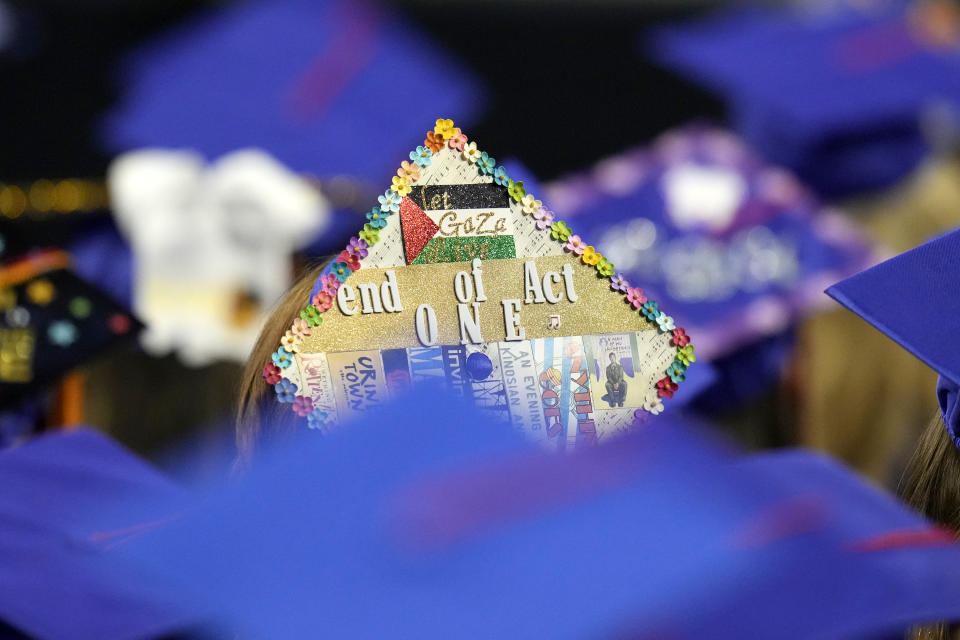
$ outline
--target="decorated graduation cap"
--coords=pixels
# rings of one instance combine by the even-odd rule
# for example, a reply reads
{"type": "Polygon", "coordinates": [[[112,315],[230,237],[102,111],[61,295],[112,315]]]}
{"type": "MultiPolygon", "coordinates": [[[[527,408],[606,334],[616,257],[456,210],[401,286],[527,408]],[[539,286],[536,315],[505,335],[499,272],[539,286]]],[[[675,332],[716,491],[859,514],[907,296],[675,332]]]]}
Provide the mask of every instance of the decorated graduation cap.
{"type": "Polygon", "coordinates": [[[767,157],[798,172],[803,179],[823,193],[839,195],[886,186],[911,171],[929,151],[923,127],[933,126],[936,138],[945,138],[943,127],[952,127],[956,136],[957,109],[960,102],[958,43],[958,9],[950,0],[896,1],[873,3],[813,3],[723,10],[708,18],[664,30],[650,43],[655,55],[671,67],[725,95],[741,133],[767,157]]]}
{"type": "Polygon", "coordinates": [[[72,271],[68,254],[55,250],[37,251],[0,267],[0,404],[4,404],[38,389],[139,329],[139,322],[110,297],[72,271]]]}
{"type": "Polygon", "coordinates": [[[752,637],[758,628],[771,637],[807,638],[852,637],[960,615],[960,551],[948,535],[834,463],[797,451],[742,460],[667,416],[668,429],[640,429],[612,445],[579,450],[563,459],[524,447],[516,431],[433,389],[415,389],[405,397],[373,411],[366,420],[319,440],[302,432],[276,449],[266,449],[245,479],[211,487],[181,519],[119,548],[137,566],[167,575],[189,600],[206,604],[245,637],[311,637],[333,628],[343,638],[448,636],[479,638],[525,636],[560,638],[613,637],[752,637]],[[424,404],[430,404],[431,420],[423,420],[424,404]]]}
{"type": "Polygon", "coordinates": [[[883,332],[939,373],[937,394],[940,407],[947,429],[956,445],[960,446],[960,342],[955,337],[960,331],[960,229],[915,248],[834,285],[827,290],[828,294],[883,332]]]}
{"type": "Polygon", "coordinates": [[[260,147],[296,172],[306,171],[325,177],[345,175],[375,181],[389,168],[388,152],[401,153],[420,129],[415,123],[438,113],[456,113],[461,120],[474,116],[482,102],[478,84],[471,75],[401,17],[364,0],[261,0],[214,9],[143,46],[131,55],[123,70],[124,97],[102,126],[106,146],[117,152],[144,147],[179,147],[195,149],[212,160],[243,147],[260,147]]]}
{"type": "Polygon", "coordinates": [[[287,403],[314,428],[324,428],[363,412],[412,385],[438,381],[472,400],[478,407],[559,448],[593,442],[629,428],[638,417],[661,412],[664,399],[672,397],[696,356],[689,337],[655,301],[615,272],[615,265],[516,181],[448,119],[439,119],[422,144],[411,152],[367,216],[368,222],[324,271],[263,372],[280,402],[287,403]]]}
{"type": "Polygon", "coordinates": [[[750,346],[782,334],[790,325],[823,303],[822,288],[867,266],[871,253],[859,233],[836,212],[822,205],[791,172],[766,162],[737,135],[721,129],[697,125],[670,131],[651,144],[603,160],[590,169],[546,185],[545,193],[555,210],[569,219],[632,281],[641,282],[697,340],[699,354],[709,359],[750,355],[750,346]]]}

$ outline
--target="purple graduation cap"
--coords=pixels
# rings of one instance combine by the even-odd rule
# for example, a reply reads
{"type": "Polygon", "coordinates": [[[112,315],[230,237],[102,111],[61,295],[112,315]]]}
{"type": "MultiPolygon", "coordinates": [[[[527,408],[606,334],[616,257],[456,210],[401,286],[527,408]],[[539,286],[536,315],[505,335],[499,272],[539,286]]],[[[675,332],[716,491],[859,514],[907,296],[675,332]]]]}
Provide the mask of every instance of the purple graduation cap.
{"type": "Polygon", "coordinates": [[[210,607],[223,623],[250,637],[309,637],[328,632],[343,638],[395,637],[521,637],[744,638],[763,628],[765,637],[813,638],[901,630],[912,623],[960,617],[960,552],[950,537],[836,465],[802,453],[741,459],[673,420],[665,419],[612,443],[563,455],[529,451],[516,433],[436,390],[420,390],[323,439],[301,435],[261,457],[250,474],[239,483],[212,488],[177,522],[122,546],[128,560],[181,586],[186,598],[210,607]]]}
{"type": "Polygon", "coordinates": [[[634,149],[602,161],[589,170],[546,185],[546,198],[559,215],[573,220],[629,281],[642,283],[648,297],[665,300],[677,320],[697,339],[697,351],[714,361],[776,336],[823,303],[822,288],[871,264],[871,253],[862,237],[842,216],[822,205],[788,170],[768,164],[736,135],[720,129],[695,125],[666,133],[649,147],[634,149]]]}
{"type": "Polygon", "coordinates": [[[86,429],[43,436],[17,448],[0,452],[0,549],[0,620],[28,636],[46,640],[71,639],[128,639],[153,637],[188,628],[197,621],[175,591],[169,591],[115,560],[115,549],[128,540],[161,525],[177,513],[171,507],[183,498],[181,490],[151,467],[96,432],[86,429]]]}
{"type": "Polygon", "coordinates": [[[858,3],[798,3],[787,7],[741,8],[723,10],[703,20],[664,29],[648,43],[654,55],[670,67],[724,95],[740,133],[771,160],[796,171],[804,181],[824,194],[837,196],[887,186],[912,170],[929,151],[922,124],[935,122],[956,127],[960,93],[956,7],[947,1],[911,2],[896,0],[888,2],[858,3]]]}
{"type": "Polygon", "coordinates": [[[393,164],[407,153],[409,141],[422,135],[420,122],[432,121],[434,113],[450,113],[463,122],[476,115],[481,95],[476,80],[406,22],[365,2],[334,0],[263,0],[217,9],[152,42],[131,56],[123,73],[124,99],[106,120],[103,130],[104,143],[114,152],[149,146],[194,148],[213,159],[242,147],[261,147],[293,170],[329,177],[346,175],[354,179],[374,179],[393,172],[393,164]]]}
{"type": "Polygon", "coordinates": [[[960,338],[960,265],[960,230],[956,230],[904,253],[830,287],[827,293],[922,360],[939,374],[937,396],[946,426],[954,442],[960,447],[960,338]]]}

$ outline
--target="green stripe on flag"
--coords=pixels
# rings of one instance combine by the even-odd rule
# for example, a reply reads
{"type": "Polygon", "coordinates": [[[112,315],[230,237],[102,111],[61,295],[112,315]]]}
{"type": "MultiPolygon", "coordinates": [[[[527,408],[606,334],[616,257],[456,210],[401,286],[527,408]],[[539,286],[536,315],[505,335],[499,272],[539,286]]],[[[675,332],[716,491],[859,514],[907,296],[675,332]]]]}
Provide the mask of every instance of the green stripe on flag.
{"type": "Polygon", "coordinates": [[[515,258],[516,254],[513,235],[485,237],[433,237],[411,264],[431,264],[451,262],[466,262],[476,258],[484,260],[515,258]]]}

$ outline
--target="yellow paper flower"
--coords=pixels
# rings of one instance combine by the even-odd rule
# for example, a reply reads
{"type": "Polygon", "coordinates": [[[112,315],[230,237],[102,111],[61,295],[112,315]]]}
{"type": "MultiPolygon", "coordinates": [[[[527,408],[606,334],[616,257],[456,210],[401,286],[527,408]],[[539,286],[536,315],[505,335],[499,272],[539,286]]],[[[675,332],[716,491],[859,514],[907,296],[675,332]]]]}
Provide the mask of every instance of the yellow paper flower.
{"type": "Polygon", "coordinates": [[[588,246],[582,250],[581,259],[586,265],[595,266],[602,259],[602,255],[596,252],[595,248],[592,246],[588,246]]]}
{"type": "Polygon", "coordinates": [[[450,119],[437,119],[434,131],[438,135],[442,136],[443,140],[449,140],[454,134],[454,122],[450,119]]]}
{"type": "Polygon", "coordinates": [[[399,195],[404,197],[408,195],[411,191],[409,180],[406,177],[394,176],[392,179],[391,189],[399,195]]]}

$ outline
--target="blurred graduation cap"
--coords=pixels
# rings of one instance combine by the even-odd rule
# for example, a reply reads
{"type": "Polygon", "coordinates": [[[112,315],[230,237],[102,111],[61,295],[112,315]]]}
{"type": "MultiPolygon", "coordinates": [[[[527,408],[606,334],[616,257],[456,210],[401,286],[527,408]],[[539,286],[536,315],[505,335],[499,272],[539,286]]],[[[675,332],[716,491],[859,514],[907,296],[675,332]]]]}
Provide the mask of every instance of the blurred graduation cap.
{"type": "Polygon", "coordinates": [[[182,629],[196,622],[177,595],[145,581],[121,562],[113,562],[111,549],[124,540],[158,525],[171,513],[152,509],[160,504],[169,507],[182,499],[181,490],[151,467],[95,431],[84,429],[42,436],[18,448],[0,452],[0,482],[6,489],[0,493],[0,566],[0,620],[35,639],[61,639],[144,638],[182,629]],[[91,514],[124,514],[114,520],[106,516],[91,527],[91,514]]]}
{"type": "Polygon", "coordinates": [[[475,79],[405,21],[365,2],[330,0],[267,0],[220,8],[173,31],[133,54],[124,71],[125,98],[105,122],[103,136],[108,147],[117,152],[146,146],[194,148],[211,160],[242,147],[260,147],[295,171],[307,171],[323,177],[346,175],[356,179],[374,179],[391,174],[397,158],[406,157],[409,140],[422,136],[418,122],[432,121],[435,113],[449,113],[466,122],[476,114],[482,97],[475,79]]]}
{"type": "Polygon", "coordinates": [[[793,5],[786,7],[742,8],[725,10],[703,20],[671,27],[655,35],[650,44],[654,55],[669,66],[726,96],[739,132],[771,160],[794,170],[809,184],[826,195],[843,195],[886,186],[911,171],[929,151],[922,127],[932,117],[942,125],[956,124],[960,95],[960,57],[957,52],[960,18],[957,7],[947,0],[909,2],[898,0],[856,7],[851,3],[835,3],[832,8],[793,5]]]}
{"type": "Polygon", "coordinates": [[[598,163],[593,169],[547,185],[547,198],[559,214],[570,217],[630,281],[643,283],[648,295],[667,301],[676,319],[698,340],[698,351],[720,366],[725,395],[749,395],[763,378],[776,379],[791,341],[786,332],[795,322],[822,304],[822,287],[871,263],[871,252],[859,234],[840,215],[822,206],[790,172],[766,163],[738,137],[723,130],[702,126],[692,126],[666,133],[650,147],[631,150],[598,163]]]}
{"type": "Polygon", "coordinates": [[[955,443],[960,446],[960,342],[955,337],[960,334],[960,230],[955,230],[834,285],[827,290],[828,294],[898,343],[939,373],[937,395],[946,426],[955,443]]]}
{"type": "Polygon", "coordinates": [[[308,637],[333,628],[339,637],[424,636],[490,637],[527,636],[566,638],[599,637],[748,637],[763,629],[765,637],[823,637],[900,629],[912,623],[960,616],[960,551],[945,534],[833,464],[801,453],[737,461],[721,446],[667,418],[611,444],[563,455],[528,452],[516,433],[433,390],[416,392],[323,439],[299,437],[266,454],[242,482],[214,488],[180,521],[122,546],[127,558],[209,605],[242,634],[254,637],[308,637]],[[431,420],[420,419],[429,404],[431,420]]]}
{"type": "Polygon", "coordinates": [[[41,250],[0,266],[0,405],[5,405],[36,391],[139,329],[140,324],[130,313],[97,288],[84,280],[71,270],[68,254],[54,250],[41,250]]]}

